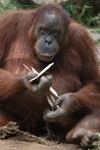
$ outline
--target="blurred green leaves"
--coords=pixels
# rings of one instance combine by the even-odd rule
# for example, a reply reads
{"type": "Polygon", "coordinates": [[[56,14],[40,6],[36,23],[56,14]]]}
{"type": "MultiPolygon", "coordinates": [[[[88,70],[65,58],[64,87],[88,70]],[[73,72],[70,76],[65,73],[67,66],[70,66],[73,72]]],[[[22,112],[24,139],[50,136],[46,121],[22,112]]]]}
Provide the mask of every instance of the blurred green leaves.
{"type": "Polygon", "coordinates": [[[36,4],[31,5],[19,3],[18,2],[17,0],[9,0],[5,2],[0,2],[0,12],[5,12],[6,10],[10,10],[14,9],[12,10],[17,9],[25,9],[29,8],[29,9],[38,7],[40,5],[36,4]]]}
{"type": "MultiPolygon", "coordinates": [[[[77,3],[74,1],[65,2],[61,3],[62,6],[67,12],[70,16],[79,22],[80,22],[89,27],[95,26],[96,27],[100,27],[100,13],[94,13],[94,9],[90,1],[89,0],[85,0],[81,5],[81,3],[77,3]]],[[[20,3],[16,0],[6,0],[6,3],[5,0],[3,1],[5,2],[1,2],[0,0],[0,12],[4,12],[9,9],[24,9],[37,8],[39,6],[41,5],[39,5],[34,3],[30,5],[26,4],[20,3]]]]}
{"type": "Polygon", "coordinates": [[[70,1],[72,2],[69,2],[61,3],[62,7],[67,11],[70,16],[79,22],[80,22],[86,25],[87,26],[100,26],[100,13],[98,13],[97,16],[94,12],[93,5],[92,7],[88,1],[84,1],[86,2],[84,3],[80,5],[81,4],[77,5],[79,4],[75,2],[70,1]]]}

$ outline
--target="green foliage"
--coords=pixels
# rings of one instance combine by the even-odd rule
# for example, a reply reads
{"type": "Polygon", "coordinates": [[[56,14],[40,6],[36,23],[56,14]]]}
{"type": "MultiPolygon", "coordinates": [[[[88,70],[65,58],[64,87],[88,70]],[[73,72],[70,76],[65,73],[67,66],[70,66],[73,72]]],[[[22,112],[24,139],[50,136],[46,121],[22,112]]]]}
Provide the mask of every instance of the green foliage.
{"type": "Polygon", "coordinates": [[[71,1],[72,2],[67,2],[61,3],[62,7],[68,12],[70,16],[79,22],[81,22],[86,25],[89,26],[100,26],[100,13],[99,13],[96,15],[95,16],[94,10],[92,5],[91,7],[91,4],[87,1],[83,2],[85,3],[79,4],[75,2],[71,1]]]}
{"type": "Polygon", "coordinates": [[[7,10],[17,9],[21,9],[34,8],[38,7],[40,5],[36,4],[30,5],[18,3],[17,1],[13,0],[8,0],[7,2],[6,2],[1,3],[0,1],[0,12],[5,12],[7,10]]]}
{"type": "Polygon", "coordinates": [[[96,28],[98,29],[94,29],[94,33],[95,32],[99,34],[100,34],[100,28],[96,28]]]}
{"type": "Polygon", "coordinates": [[[94,141],[92,145],[94,147],[87,149],[90,150],[100,150],[100,133],[97,133],[93,140],[94,140],[94,141]]]}
{"type": "MultiPolygon", "coordinates": [[[[67,11],[70,16],[79,22],[80,22],[90,27],[91,26],[100,26],[100,14],[99,12],[96,16],[93,10],[92,4],[92,0],[91,1],[87,0],[88,1],[83,1],[83,3],[79,3],[79,4],[73,1],[67,2],[65,2],[61,3],[62,7],[67,11]]],[[[35,4],[31,4],[31,5],[19,3],[18,2],[17,0],[7,0],[7,2],[6,2],[1,3],[0,1],[0,12],[4,12],[5,10],[12,9],[20,9],[35,8],[41,5],[35,4]]]]}

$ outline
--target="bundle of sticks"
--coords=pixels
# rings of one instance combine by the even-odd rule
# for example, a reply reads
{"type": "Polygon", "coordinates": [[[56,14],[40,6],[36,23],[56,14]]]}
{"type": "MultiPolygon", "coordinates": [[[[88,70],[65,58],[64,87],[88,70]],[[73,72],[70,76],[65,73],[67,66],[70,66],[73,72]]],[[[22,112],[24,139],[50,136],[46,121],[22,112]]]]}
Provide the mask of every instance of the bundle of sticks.
{"type": "MultiPolygon", "coordinates": [[[[57,105],[56,108],[54,108],[55,100],[56,102],[55,97],[58,98],[58,95],[56,91],[51,87],[50,87],[49,91],[46,96],[49,104],[51,106],[52,110],[54,110],[60,107],[57,105]]],[[[23,64],[25,68],[29,70],[29,71],[33,71],[32,72],[37,74],[37,76],[31,79],[29,82],[32,82],[36,80],[44,74],[47,70],[51,68],[52,65],[54,65],[54,63],[49,64],[47,67],[45,67],[39,74],[32,66],[31,69],[27,67],[29,66],[27,66],[24,64],[23,64]]]]}

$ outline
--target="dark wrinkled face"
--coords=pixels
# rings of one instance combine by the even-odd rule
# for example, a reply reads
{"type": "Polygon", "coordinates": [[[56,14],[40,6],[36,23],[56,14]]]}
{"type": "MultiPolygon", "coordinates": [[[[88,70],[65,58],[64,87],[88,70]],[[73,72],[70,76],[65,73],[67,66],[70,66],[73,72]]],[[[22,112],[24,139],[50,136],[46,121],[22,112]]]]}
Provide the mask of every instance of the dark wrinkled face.
{"type": "Polygon", "coordinates": [[[43,17],[39,17],[39,20],[36,22],[35,27],[34,35],[36,39],[35,47],[36,53],[38,57],[41,61],[51,61],[55,56],[59,50],[59,48],[63,39],[65,30],[65,25],[63,19],[59,16],[61,15],[59,15],[54,12],[53,12],[49,14],[48,12],[44,14],[43,17]]]}

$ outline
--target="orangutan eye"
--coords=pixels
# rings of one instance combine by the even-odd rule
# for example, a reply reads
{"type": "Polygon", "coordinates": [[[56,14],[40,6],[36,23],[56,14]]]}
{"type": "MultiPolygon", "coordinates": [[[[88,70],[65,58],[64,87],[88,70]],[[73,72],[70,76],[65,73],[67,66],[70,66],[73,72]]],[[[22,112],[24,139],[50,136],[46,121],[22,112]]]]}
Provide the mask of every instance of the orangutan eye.
{"type": "Polygon", "coordinates": [[[47,33],[47,28],[43,27],[41,27],[40,30],[40,34],[44,35],[45,34],[47,33]]]}
{"type": "Polygon", "coordinates": [[[60,31],[59,30],[55,30],[54,32],[53,30],[53,35],[55,36],[59,36],[60,35],[60,31]]]}

